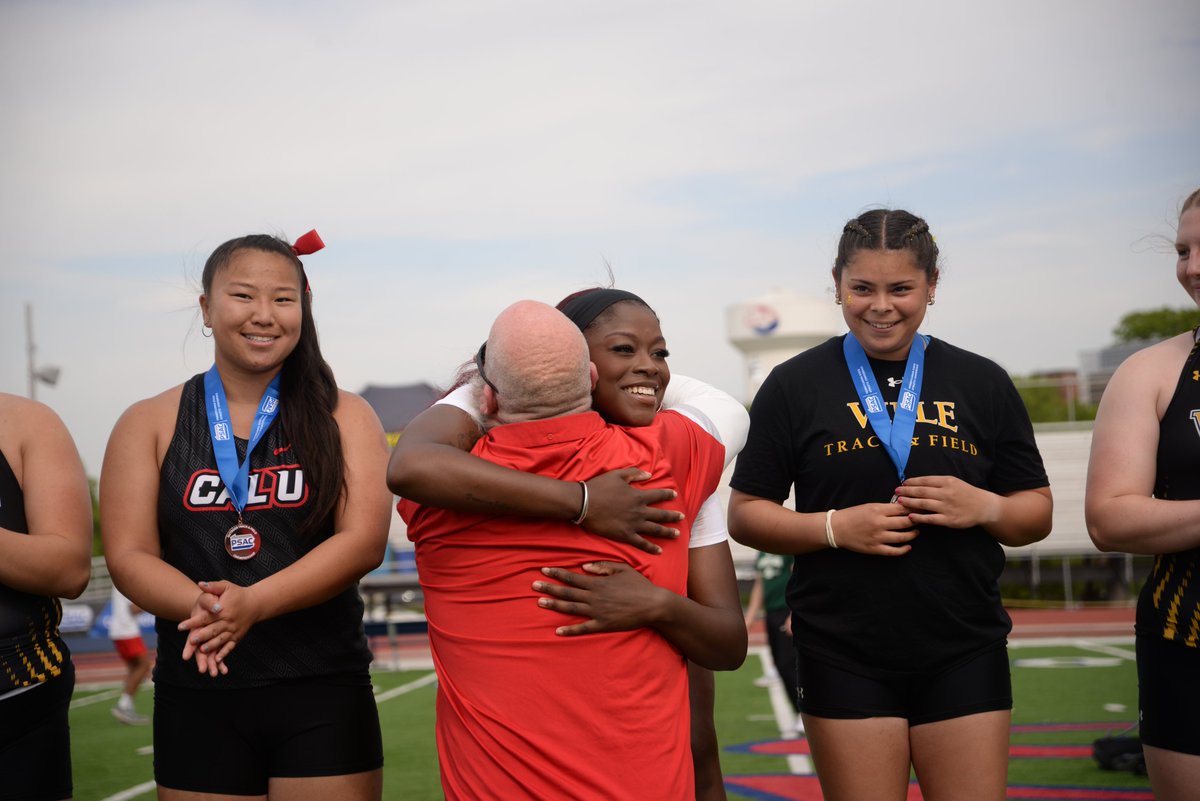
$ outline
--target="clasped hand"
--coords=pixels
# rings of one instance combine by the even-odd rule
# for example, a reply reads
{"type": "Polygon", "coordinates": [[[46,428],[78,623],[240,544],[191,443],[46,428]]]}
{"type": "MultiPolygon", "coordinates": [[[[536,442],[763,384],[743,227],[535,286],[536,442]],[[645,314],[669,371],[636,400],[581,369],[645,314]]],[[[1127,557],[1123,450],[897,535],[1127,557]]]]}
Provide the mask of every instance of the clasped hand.
{"type": "Polygon", "coordinates": [[[908,553],[921,525],[931,525],[955,529],[963,529],[986,524],[994,520],[998,513],[999,497],[955,477],[942,475],[910,478],[895,490],[896,503],[869,503],[837,510],[830,521],[838,547],[862,553],[887,556],[898,556],[908,553]]]}
{"type": "Polygon", "coordinates": [[[994,522],[999,513],[1000,497],[953,476],[937,475],[908,478],[896,491],[898,501],[908,513],[909,519],[916,525],[927,524],[956,529],[965,529],[994,522]]]}
{"type": "Polygon", "coordinates": [[[589,620],[556,628],[556,634],[566,636],[641,628],[653,623],[668,591],[655,585],[635,569],[625,563],[599,561],[582,564],[583,574],[560,568],[542,568],[543,575],[562,583],[533,581],[533,589],[548,596],[538,599],[539,607],[589,620]]]}
{"type": "Polygon", "coordinates": [[[189,633],[181,655],[184,660],[195,658],[198,671],[214,677],[229,673],[224,660],[259,618],[252,589],[224,581],[203,581],[198,584],[201,591],[192,607],[189,617],[180,623],[177,629],[189,633]]]}

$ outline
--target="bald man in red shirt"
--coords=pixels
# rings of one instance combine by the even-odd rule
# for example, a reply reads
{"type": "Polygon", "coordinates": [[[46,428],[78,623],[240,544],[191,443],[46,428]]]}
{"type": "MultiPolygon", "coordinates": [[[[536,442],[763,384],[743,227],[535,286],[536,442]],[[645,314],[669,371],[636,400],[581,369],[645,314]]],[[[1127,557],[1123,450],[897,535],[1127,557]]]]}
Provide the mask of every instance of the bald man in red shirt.
{"type": "Polygon", "coordinates": [[[475,446],[472,453],[498,464],[559,479],[583,481],[605,471],[636,465],[652,476],[642,487],[675,489],[677,497],[665,505],[684,514],[678,539],[665,541],[659,556],[586,533],[567,522],[458,513],[402,501],[399,508],[414,544],[438,678],[437,738],[446,799],[694,799],[689,734],[686,656],[715,668],[737,667],[746,653],[740,606],[716,610],[687,598],[688,524],[718,483],[723,465],[724,447],[698,424],[679,414],[664,411],[646,428],[611,427],[589,408],[594,373],[582,333],[555,308],[525,300],[506,309],[495,321],[487,345],[481,408],[498,422],[475,446]],[[547,582],[542,567],[580,568],[593,563],[622,563],[674,595],[670,612],[651,626],[565,637],[560,629],[582,620],[542,608],[533,585],[547,582]],[[724,637],[723,617],[731,615],[743,637],[724,637]]]}

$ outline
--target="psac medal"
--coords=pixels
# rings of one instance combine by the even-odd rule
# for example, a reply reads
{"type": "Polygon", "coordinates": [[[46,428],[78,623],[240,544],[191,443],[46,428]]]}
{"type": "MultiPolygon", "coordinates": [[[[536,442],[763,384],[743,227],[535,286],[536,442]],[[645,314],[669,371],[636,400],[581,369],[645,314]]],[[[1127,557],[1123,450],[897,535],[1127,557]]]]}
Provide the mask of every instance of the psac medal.
{"type": "Polygon", "coordinates": [[[239,464],[228,413],[225,392],[215,364],[204,376],[206,408],[214,454],[219,475],[227,490],[231,503],[238,514],[238,521],[225,533],[224,546],[229,557],[242,561],[255,557],[262,548],[263,538],[258,530],[244,521],[242,514],[249,495],[249,469],[251,455],[278,413],[280,376],[276,375],[265,390],[254,418],[244,460],[239,464]]]}
{"type": "Polygon", "coordinates": [[[238,522],[225,533],[225,550],[232,558],[243,561],[251,559],[258,554],[262,544],[262,538],[259,531],[239,518],[238,522]]]}

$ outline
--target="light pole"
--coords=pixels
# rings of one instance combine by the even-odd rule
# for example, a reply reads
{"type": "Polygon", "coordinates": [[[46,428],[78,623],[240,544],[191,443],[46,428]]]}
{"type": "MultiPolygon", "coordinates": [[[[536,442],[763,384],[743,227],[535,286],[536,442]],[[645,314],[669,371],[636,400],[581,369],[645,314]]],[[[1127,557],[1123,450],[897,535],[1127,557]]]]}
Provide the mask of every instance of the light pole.
{"type": "Polygon", "coordinates": [[[25,303],[25,310],[27,345],[29,396],[31,400],[36,400],[36,383],[40,381],[50,386],[55,386],[60,374],[60,368],[53,366],[46,366],[39,369],[35,366],[35,360],[34,355],[36,350],[33,336],[32,303],[25,303]]]}

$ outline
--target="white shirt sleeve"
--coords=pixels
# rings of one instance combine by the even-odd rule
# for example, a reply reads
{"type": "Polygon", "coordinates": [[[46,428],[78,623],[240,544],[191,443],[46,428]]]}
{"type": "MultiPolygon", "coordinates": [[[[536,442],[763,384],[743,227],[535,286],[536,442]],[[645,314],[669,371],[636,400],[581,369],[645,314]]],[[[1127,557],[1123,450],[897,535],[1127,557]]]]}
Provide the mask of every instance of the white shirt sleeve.
{"type": "Polygon", "coordinates": [[[717,439],[725,446],[725,466],[729,465],[745,444],[749,427],[749,415],[743,404],[726,393],[699,380],[673,373],[663,399],[663,408],[674,410],[692,420],[717,439]]]}
{"type": "Polygon", "coordinates": [[[725,515],[718,494],[714,493],[705,500],[691,528],[689,548],[694,548],[717,544],[728,540],[728,534],[725,515]]]}
{"type": "Polygon", "coordinates": [[[109,635],[111,639],[130,639],[140,636],[140,630],[136,619],[132,612],[130,602],[113,586],[110,597],[111,614],[109,625],[109,635]]]}
{"type": "Polygon", "coordinates": [[[473,383],[469,382],[452,391],[442,398],[436,401],[434,405],[441,404],[450,405],[463,411],[472,417],[480,426],[485,425],[477,401],[477,395],[473,383]]]}

